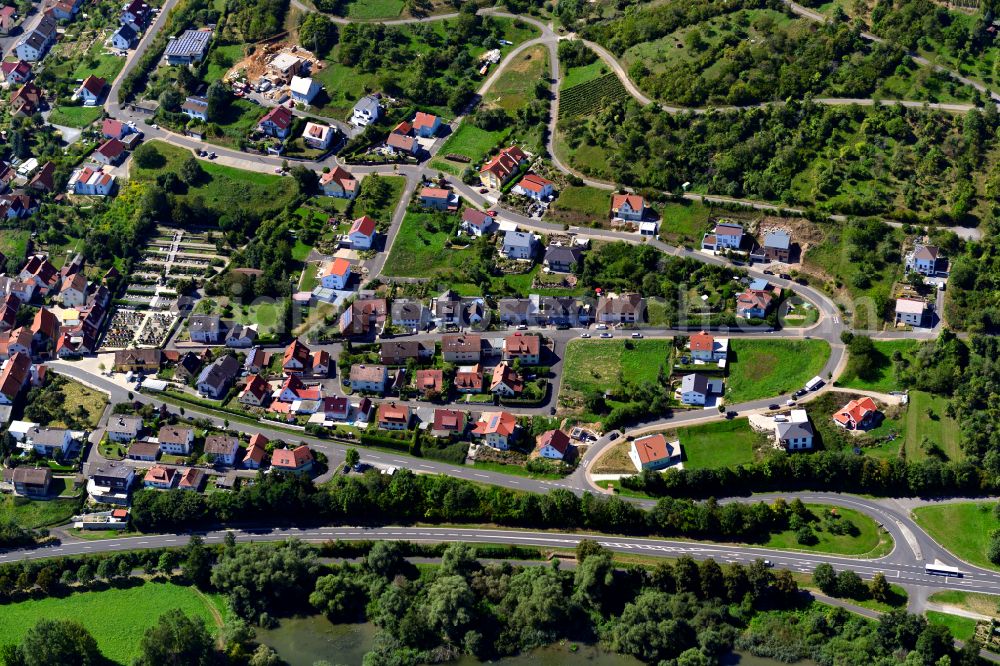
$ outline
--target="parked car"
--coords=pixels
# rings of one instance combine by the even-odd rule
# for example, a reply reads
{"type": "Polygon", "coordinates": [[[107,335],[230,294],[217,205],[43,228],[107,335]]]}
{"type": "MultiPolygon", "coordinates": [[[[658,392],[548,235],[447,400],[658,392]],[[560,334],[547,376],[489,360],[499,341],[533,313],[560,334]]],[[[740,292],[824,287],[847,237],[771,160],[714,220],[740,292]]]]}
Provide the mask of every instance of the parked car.
{"type": "Polygon", "coordinates": [[[634,333],[630,336],[634,339],[639,339],[643,338],[643,334],[636,332],[638,333],[634,333]]]}
{"type": "Polygon", "coordinates": [[[768,406],[768,409],[775,410],[779,409],[780,407],[781,406],[777,403],[773,403],[768,406]]]}
{"type": "Polygon", "coordinates": [[[604,339],[608,339],[613,337],[613,334],[609,332],[605,332],[600,334],[600,338],[604,339]]]}
{"type": "Polygon", "coordinates": [[[583,338],[588,339],[592,337],[591,334],[587,333],[584,333],[579,337],[583,338]]]}
{"type": "Polygon", "coordinates": [[[769,270],[762,270],[763,274],[768,275],[774,275],[774,272],[769,270]]]}
{"type": "Polygon", "coordinates": [[[780,273],[779,276],[781,279],[790,280],[791,278],[790,274],[784,273],[780,273]]]}

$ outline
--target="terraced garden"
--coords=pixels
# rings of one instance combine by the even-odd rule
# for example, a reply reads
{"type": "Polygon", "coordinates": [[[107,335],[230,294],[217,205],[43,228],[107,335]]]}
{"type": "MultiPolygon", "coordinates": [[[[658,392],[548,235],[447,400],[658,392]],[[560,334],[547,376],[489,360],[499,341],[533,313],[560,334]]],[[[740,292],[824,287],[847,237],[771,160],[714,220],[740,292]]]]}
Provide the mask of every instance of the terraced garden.
{"type": "Polygon", "coordinates": [[[560,119],[587,115],[599,109],[608,103],[628,98],[629,94],[620,80],[613,72],[567,89],[560,94],[559,111],[560,119]]]}

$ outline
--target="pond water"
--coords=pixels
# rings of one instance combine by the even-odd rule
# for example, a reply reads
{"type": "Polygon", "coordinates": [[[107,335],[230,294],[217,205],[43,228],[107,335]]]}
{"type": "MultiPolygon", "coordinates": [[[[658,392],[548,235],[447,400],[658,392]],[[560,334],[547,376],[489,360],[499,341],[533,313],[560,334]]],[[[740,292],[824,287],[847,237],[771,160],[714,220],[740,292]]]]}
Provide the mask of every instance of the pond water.
{"type": "MultiPolygon", "coordinates": [[[[284,619],[276,629],[257,629],[258,641],[271,647],[291,666],[311,666],[315,662],[321,660],[346,666],[359,666],[372,645],[376,629],[371,623],[347,624],[333,624],[320,615],[284,619]]],[[[468,656],[450,664],[454,666],[477,666],[488,663],[498,666],[561,666],[565,664],[584,664],[588,666],[641,666],[642,661],[602,650],[596,646],[580,645],[574,650],[567,644],[538,649],[528,653],[491,662],[483,662],[468,656]]],[[[785,666],[782,662],[745,655],[734,654],[725,666],[785,666]]],[[[809,666],[808,662],[799,662],[798,666],[809,666]]]]}

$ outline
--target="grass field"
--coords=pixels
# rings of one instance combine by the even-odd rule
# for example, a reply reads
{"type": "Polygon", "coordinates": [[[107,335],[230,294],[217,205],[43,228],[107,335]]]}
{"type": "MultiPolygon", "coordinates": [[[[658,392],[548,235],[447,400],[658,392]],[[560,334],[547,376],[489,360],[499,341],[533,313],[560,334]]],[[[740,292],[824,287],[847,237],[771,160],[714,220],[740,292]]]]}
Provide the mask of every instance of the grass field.
{"type": "Polygon", "coordinates": [[[200,593],[194,588],[165,583],[148,583],[130,588],[78,593],[64,598],[49,598],[4,605],[2,613],[4,620],[0,625],[0,644],[19,643],[29,628],[41,619],[66,619],[78,621],[94,636],[103,654],[115,663],[128,665],[138,654],[138,647],[143,634],[164,613],[175,608],[203,621],[212,633],[216,633],[224,608],[223,602],[218,597],[210,598],[200,593]]]}
{"type": "Polygon", "coordinates": [[[732,340],[726,391],[726,398],[729,403],[736,403],[779,395],[800,388],[809,380],[821,372],[830,353],[829,343],[819,340],[732,340]]]}
{"type": "Polygon", "coordinates": [[[24,258],[27,252],[28,245],[30,238],[30,232],[26,230],[6,229],[0,230],[0,252],[9,259],[15,259],[20,260],[24,258]]]}
{"type": "MultiPolygon", "coordinates": [[[[842,520],[850,521],[857,529],[857,535],[836,535],[822,529],[815,529],[821,525],[821,520],[814,523],[814,533],[818,540],[816,544],[806,546],[798,543],[796,532],[792,529],[771,535],[764,547],[813,551],[854,556],[883,556],[892,550],[892,541],[890,537],[882,533],[873,519],[866,515],[850,509],[836,507],[836,511],[842,520]]],[[[809,504],[807,506],[814,515],[821,518],[832,509],[828,506],[809,504]]]]}
{"type": "MultiPolygon", "coordinates": [[[[68,414],[79,415],[81,409],[86,413],[86,417],[81,419],[86,422],[90,429],[96,428],[108,402],[106,394],[72,380],[67,380],[62,390],[64,396],[63,407],[68,414]]],[[[53,427],[70,427],[65,423],[56,419],[48,424],[53,427]]]]}
{"type": "Polygon", "coordinates": [[[54,65],[47,65],[58,78],[74,80],[83,79],[92,74],[98,77],[103,78],[109,83],[114,79],[124,66],[125,58],[104,53],[103,39],[96,39],[86,52],[77,57],[77,53],[70,51],[79,51],[82,47],[79,41],[72,42],[68,41],[58,44],[59,54],[67,56],[66,60],[54,65]]]}
{"type": "Polygon", "coordinates": [[[561,191],[556,199],[551,205],[545,219],[550,222],[568,224],[574,226],[602,226],[609,218],[611,198],[611,193],[600,189],[587,186],[568,186],[561,191]]]}
{"type": "Polygon", "coordinates": [[[876,391],[886,393],[899,390],[903,388],[896,379],[892,360],[893,353],[898,352],[908,358],[919,345],[917,340],[892,340],[890,341],[872,341],[879,355],[870,369],[872,376],[868,378],[853,377],[839,381],[837,385],[847,388],[876,391]]]}
{"type": "Polygon", "coordinates": [[[399,17],[404,9],[405,4],[403,0],[357,0],[348,4],[347,18],[363,20],[384,19],[399,17]]]}
{"type": "Polygon", "coordinates": [[[904,445],[908,461],[926,460],[930,456],[922,449],[921,444],[924,437],[928,438],[942,450],[949,460],[960,460],[965,457],[960,444],[961,436],[960,428],[957,421],[947,416],[946,412],[948,403],[947,398],[920,391],[910,391],[905,419],[906,423],[904,445]]]}
{"type": "Polygon", "coordinates": [[[602,76],[610,71],[603,61],[599,58],[592,63],[588,65],[580,67],[573,67],[566,69],[560,85],[560,90],[564,90],[583,83],[589,82],[602,76]]]}
{"type": "Polygon", "coordinates": [[[84,128],[91,124],[101,117],[103,113],[103,108],[99,107],[71,106],[61,106],[53,109],[48,119],[51,124],[66,126],[76,128],[84,128]]]}
{"type": "Polygon", "coordinates": [[[439,151],[437,157],[430,162],[430,167],[458,175],[468,166],[474,166],[486,158],[493,149],[503,142],[508,134],[508,130],[489,131],[478,128],[468,122],[463,122],[453,134],[449,136],[439,151]],[[465,163],[447,159],[450,154],[461,155],[469,158],[471,162],[465,163]]]}
{"type": "Polygon", "coordinates": [[[709,229],[709,219],[712,212],[710,208],[699,202],[694,202],[686,201],[668,203],[659,208],[661,216],[659,234],[665,241],[675,244],[687,244],[699,247],[704,232],[709,229]]]}
{"type": "Polygon", "coordinates": [[[511,114],[524,107],[535,98],[534,91],[534,83],[549,76],[547,49],[542,45],[527,50],[519,55],[507,65],[499,78],[484,96],[484,103],[499,107],[511,114]]]}
{"type": "Polygon", "coordinates": [[[960,591],[956,590],[945,590],[932,593],[928,600],[932,602],[955,607],[965,610],[989,616],[1000,617],[1000,595],[960,591]]]}
{"type": "Polygon", "coordinates": [[[209,83],[222,79],[229,69],[243,58],[245,49],[244,44],[232,44],[228,45],[213,45],[205,72],[204,80],[209,83]],[[214,57],[214,53],[220,53],[224,55],[228,61],[233,64],[224,66],[215,62],[214,57]]]}
{"type": "Polygon", "coordinates": [[[365,215],[371,216],[382,229],[389,225],[393,213],[399,202],[406,185],[406,179],[402,176],[379,176],[380,181],[389,185],[388,193],[384,200],[378,201],[372,198],[370,191],[371,183],[366,187],[367,178],[362,181],[361,191],[354,203],[353,212],[355,218],[365,215]]]}
{"type": "MultiPolygon", "coordinates": [[[[182,198],[201,196],[207,206],[221,214],[240,208],[260,211],[283,208],[296,197],[294,179],[274,175],[241,170],[201,160],[199,164],[205,174],[195,187],[189,187],[185,194],[175,195],[182,198]]],[[[154,181],[160,174],[169,172],[178,173],[181,164],[193,153],[187,150],[158,141],[151,141],[145,146],[152,146],[163,158],[162,163],[154,168],[141,168],[133,162],[130,177],[138,181],[154,181]]]]}
{"type": "Polygon", "coordinates": [[[956,556],[974,565],[995,570],[1000,570],[998,566],[990,562],[986,554],[991,534],[1000,527],[1000,521],[993,514],[994,502],[962,502],[920,507],[913,510],[913,514],[918,524],[926,530],[931,537],[956,556]]]}
{"type": "Polygon", "coordinates": [[[452,236],[440,227],[450,227],[451,220],[443,219],[441,213],[407,212],[405,216],[385,265],[387,274],[402,277],[434,277],[448,271],[459,268],[470,250],[445,248],[445,241],[452,236]]]}
{"type": "Polygon", "coordinates": [[[741,464],[752,462],[754,458],[754,448],[761,440],[762,436],[751,429],[746,419],[734,419],[677,429],[675,436],[681,443],[684,459],[684,468],[692,469],[734,467],[741,464]]]}
{"type": "Polygon", "coordinates": [[[926,616],[930,624],[944,626],[950,630],[954,638],[961,640],[969,640],[974,636],[977,623],[974,619],[943,613],[936,611],[926,611],[926,616]]]}
{"type": "Polygon", "coordinates": [[[563,388],[582,393],[592,390],[604,390],[612,388],[623,377],[635,382],[655,382],[661,367],[669,369],[672,355],[672,340],[666,339],[648,340],[572,340],[567,345],[564,362],[563,388]]]}
{"type": "Polygon", "coordinates": [[[0,521],[4,522],[13,521],[20,526],[27,529],[33,529],[66,523],[76,513],[79,503],[74,499],[62,499],[41,501],[15,497],[7,495],[0,499],[0,521]]]}

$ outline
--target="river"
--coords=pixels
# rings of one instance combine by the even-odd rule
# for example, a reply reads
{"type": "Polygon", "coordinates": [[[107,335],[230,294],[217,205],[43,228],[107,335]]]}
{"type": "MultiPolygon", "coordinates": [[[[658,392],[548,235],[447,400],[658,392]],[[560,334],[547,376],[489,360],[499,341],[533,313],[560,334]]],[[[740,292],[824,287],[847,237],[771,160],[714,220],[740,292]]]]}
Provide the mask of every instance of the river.
{"type": "MultiPolygon", "coordinates": [[[[291,666],[312,666],[314,662],[321,660],[346,666],[359,666],[364,655],[371,648],[376,630],[371,623],[347,624],[334,624],[319,615],[283,619],[277,628],[257,631],[258,641],[271,647],[291,666]]],[[[585,664],[589,666],[641,666],[642,662],[636,659],[605,651],[596,646],[567,644],[547,647],[493,662],[484,662],[468,657],[452,662],[452,666],[478,666],[484,663],[490,663],[499,666],[560,666],[564,664],[585,664]]],[[[788,666],[780,662],[747,655],[735,655],[725,666],[788,666]]],[[[808,666],[808,662],[801,662],[796,666],[808,666]]]]}

